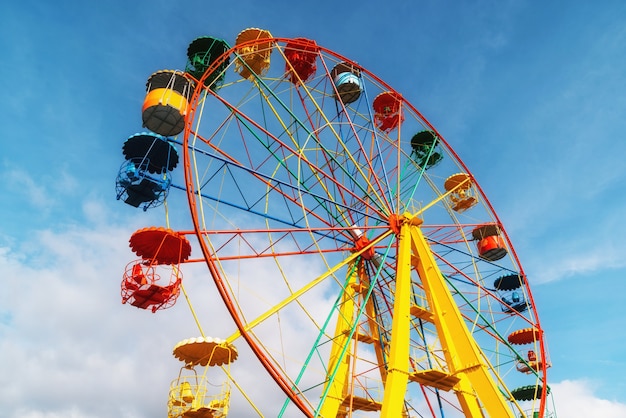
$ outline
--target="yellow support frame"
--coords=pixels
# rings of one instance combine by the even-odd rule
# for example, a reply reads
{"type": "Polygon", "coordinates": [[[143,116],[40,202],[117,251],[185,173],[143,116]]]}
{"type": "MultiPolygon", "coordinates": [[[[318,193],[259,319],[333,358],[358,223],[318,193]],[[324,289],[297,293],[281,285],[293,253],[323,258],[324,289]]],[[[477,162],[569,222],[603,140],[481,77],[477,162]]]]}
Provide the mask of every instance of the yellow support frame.
{"type": "Polygon", "coordinates": [[[323,392],[327,394],[317,416],[322,417],[345,417],[351,409],[380,410],[381,403],[365,398],[361,398],[354,392],[355,386],[350,384],[351,363],[356,355],[355,346],[360,340],[369,344],[372,343],[379,366],[379,372],[384,383],[387,375],[378,329],[372,319],[375,315],[375,310],[371,298],[365,298],[370,283],[362,258],[351,263],[347,283],[342,296],[329,360],[328,369],[329,376],[334,375],[333,379],[328,380],[323,392]],[[361,324],[354,329],[355,324],[359,321],[357,313],[363,306],[363,302],[368,324],[361,324]],[[360,335],[360,331],[367,331],[367,335],[360,335]],[[349,336],[354,331],[355,335],[349,336]],[[370,328],[366,330],[362,328],[370,328]]]}
{"type": "MultiPolygon", "coordinates": [[[[460,379],[454,388],[455,392],[466,417],[478,418],[486,416],[504,418],[514,416],[506,401],[489,371],[488,360],[485,358],[466,325],[439,268],[436,263],[429,246],[419,227],[407,222],[402,225],[400,234],[409,234],[413,256],[412,268],[416,270],[424,287],[435,325],[446,359],[450,374],[460,379]]],[[[402,323],[403,330],[409,327],[409,323],[402,323]]],[[[398,277],[404,277],[405,273],[398,273],[398,277]]]]}
{"type": "MultiPolygon", "coordinates": [[[[399,218],[396,274],[391,339],[388,347],[386,368],[380,368],[384,391],[380,417],[397,417],[406,416],[405,401],[410,376],[409,363],[412,324],[411,293],[413,285],[412,272],[416,272],[426,293],[429,309],[429,318],[435,325],[446,359],[450,381],[455,383],[453,387],[465,416],[472,418],[496,417],[500,418],[515,417],[490,373],[490,367],[468,328],[436,262],[427,241],[419,227],[421,220],[407,213],[399,218]]],[[[357,277],[363,285],[370,281],[357,272],[360,268],[353,266],[343,297],[331,352],[329,374],[334,373],[334,379],[327,381],[328,394],[317,416],[328,417],[345,416],[349,414],[342,402],[350,390],[351,373],[349,361],[353,349],[347,332],[353,328],[358,304],[354,303],[358,286],[357,277]]],[[[378,359],[382,359],[382,347],[377,342],[375,346],[378,359]]],[[[371,305],[371,298],[365,305],[371,305]]]]}
{"type": "Polygon", "coordinates": [[[398,245],[397,264],[391,338],[388,361],[387,376],[381,413],[381,417],[401,417],[404,406],[405,394],[407,389],[409,373],[410,336],[411,318],[410,310],[411,304],[411,237],[408,223],[404,223],[398,235],[398,245]]]}
{"type": "Polygon", "coordinates": [[[357,306],[354,299],[356,295],[357,271],[357,266],[353,264],[350,268],[350,273],[346,288],[344,291],[340,305],[330,356],[330,360],[328,366],[328,373],[335,373],[335,378],[328,382],[327,393],[326,399],[320,410],[319,416],[324,417],[335,417],[339,415],[340,409],[349,388],[348,386],[350,373],[351,345],[349,334],[353,326],[355,311],[357,306]]]}

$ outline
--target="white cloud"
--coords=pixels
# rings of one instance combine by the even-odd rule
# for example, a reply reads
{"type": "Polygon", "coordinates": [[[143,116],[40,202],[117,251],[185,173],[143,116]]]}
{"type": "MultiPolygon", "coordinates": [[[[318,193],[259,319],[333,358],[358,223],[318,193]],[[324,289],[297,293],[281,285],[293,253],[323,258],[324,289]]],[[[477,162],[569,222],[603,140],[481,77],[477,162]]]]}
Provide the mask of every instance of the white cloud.
{"type": "MultiPolygon", "coordinates": [[[[3,291],[0,296],[0,400],[3,409],[0,416],[44,418],[69,417],[83,418],[116,416],[140,418],[166,415],[170,382],[176,377],[182,364],[173,357],[171,350],[178,341],[200,335],[182,294],[173,308],[153,314],[121,303],[120,284],[125,265],[136,257],[128,247],[128,239],[134,228],[102,223],[95,215],[91,226],[61,225],[30,235],[31,239],[16,246],[0,248],[0,269],[3,273],[3,291]]],[[[208,336],[225,338],[233,332],[234,328],[216,294],[205,267],[200,263],[183,266],[185,286],[208,336]]],[[[241,339],[236,344],[241,354],[231,371],[256,402],[280,408],[284,397],[262,370],[241,339]]],[[[231,413],[238,416],[250,416],[251,408],[233,386],[231,413]]],[[[286,335],[303,332],[301,324],[286,316],[281,322],[286,335]]],[[[96,200],[84,204],[84,211],[97,215],[108,212],[96,200]]],[[[283,341],[303,353],[303,340],[283,341]]],[[[252,279],[261,280],[261,270],[244,270],[252,279]]],[[[286,265],[287,270],[299,267],[286,265]]]]}
{"type": "Polygon", "coordinates": [[[189,327],[175,325],[182,311],[166,316],[143,311],[120,305],[119,286],[125,264],[134,258],[127,246],[129,232],[124,228],[109,225],[99,229],[70,227],[61,232],[52,230],[40,232],[32,240],[12,249],[0,249],[0,269],[3,273],[3,290],[0,294],[0,370],[0,401],[3,417],[95,417],[118,416],[137,418],[165,415],[168,384],[180,367],[171,356],[172,341],[165,337],[162,327],[190,332],[189,327]]]}
{"type": "Polygon", "coordinates": [[[45,209],[51,206],[54,202],[47,188],[40,182],[35,181],[28,171],[19,168],[9,167],[4,174],[7,184],[10,185],[10,190],[15,193],[24,196],[28,202],[37,208],[41,209],[45,209]]]}
{"type": "Polygon", "coordinates": [[[608,240],[603,240],[597,239],[598,246],[591,248],[583,248],[566,251],[556,248],[550,248],[541,254],[542,258],[536,257],[529,260],[526,270],[533,278],[533,283],[545,283],[570,277],[584,275],[588,276],[605,272],[615,271],[626,267],[626,261],[623,256],[624,249],[621,244],[614,245],[608,240]],[[545,262],[546,258],[552,261],[549,263],[545,262]]]}
{"type": "Polygon", "coordinates": [[[626,417],[626,404],[615,401],[604,399],[595,394],[595,387],[591,382],[584,380],[566,380],[551,385],[552,391],[556,406],[558,418],[598,417],[607,418],[621,418],[626,417]]]}

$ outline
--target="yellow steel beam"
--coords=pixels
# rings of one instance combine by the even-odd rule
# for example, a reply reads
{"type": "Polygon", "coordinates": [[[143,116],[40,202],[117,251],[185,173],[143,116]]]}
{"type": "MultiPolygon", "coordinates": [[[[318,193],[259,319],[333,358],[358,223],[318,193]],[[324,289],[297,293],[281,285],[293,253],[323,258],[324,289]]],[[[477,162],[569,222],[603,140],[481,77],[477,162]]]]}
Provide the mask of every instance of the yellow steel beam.
{"type": "MultiPolygon", "coordinates": [[[[370,335],[374,341],[373,346],[375,352],[382,383],[385,384],[387,375],[387,370],[385,366],[385,360],[384,351],[382,344],[383,338],[381,334],[379,325],[376,321],[377,315],[373,302],[374,298],[370,296],[366,301],[365,309],[370,335]]],[[[359,265],[359,274],[361,281],[368,290],[371,285],[370,279],[366,271],[365,265],[361,262],[359,265]]]]}
{"type": "MultiPolygon", "coordinates": [[[[459,382],[454,389],[466,417],[477,418],[486,416],[502,418],[515,416],[502,395],[489,371],[488,360],[483,356],[481,351],[467,327],[438,267],[428,244],[419,227],[408,222],[402,227],[402,231],[410,230],[411,246],[415,256],[414,267],[419,275],[427,295],[429,304],[433,313],[434,322],[446,357],[450,374],[460,378],[459,382]]],[[[397,310],[394,314],[394,320],[397,310]]]]}
{"type": "Polygon", "coordinates": [[[411,316],[410,312],[411,300],[411,230],[412,226],[408,223],[404,223],[401,227],[398,236],[397,265],[391,336],[389,351],[387,374],[381,413],[381,417],[401,417],[403,412],[405,396],[408,383],[409,371],[410,325],[411,316]]]}
{"type": "Polygon", "coordinates": [[[351,347],[352,342],[350,338],[350,333],[354,325],[355,315],[355,304],[356,286],[352,286],[357,283],[357,266],[353,264],[350,269],[349,278],[346,287],[343,292],[338,315],[334,337],[332,341],[327,380],[323,391],[326,395],[324,402],[320,409],[319,417],[334,417],[338,416],[339,410],[347,393],[350,371],[351,347]]]}

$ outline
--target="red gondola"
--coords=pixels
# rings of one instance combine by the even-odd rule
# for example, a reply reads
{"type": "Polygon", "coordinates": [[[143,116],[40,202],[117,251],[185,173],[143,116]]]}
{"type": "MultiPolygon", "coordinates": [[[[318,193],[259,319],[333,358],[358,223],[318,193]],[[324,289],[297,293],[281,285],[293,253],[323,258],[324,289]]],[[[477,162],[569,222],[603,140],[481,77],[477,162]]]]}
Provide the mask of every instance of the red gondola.
{"type": "Polygon", "coordinates": [[[142,309],[150,309],[154,312],[173,306],[179,294],[182,278],[182,274],[179,267],[181,262],[186,261],[190,255],[191,249],[190,243],[183,235],[169,229],[157,227],[149,227],[137,231],[131,236],[130,246],[141,259],[130,263],[126,268],[121,286],[122,303],[127,303],[142,309]],[[160,272],[165,272],[162,279],[160,272]],[[167,273],[169,279],[164,278],[167,273]]]}

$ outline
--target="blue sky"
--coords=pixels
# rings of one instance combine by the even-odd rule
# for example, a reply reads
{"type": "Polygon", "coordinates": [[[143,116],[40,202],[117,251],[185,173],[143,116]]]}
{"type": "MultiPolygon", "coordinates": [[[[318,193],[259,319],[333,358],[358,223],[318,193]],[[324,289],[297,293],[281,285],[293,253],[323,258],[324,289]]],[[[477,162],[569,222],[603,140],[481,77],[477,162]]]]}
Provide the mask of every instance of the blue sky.
{"type": "Polygon", "coordinates": [[[626,300],[626,227],[622,217],[626,210],[626,140],[626,2],[607,0],[595,5],[584,1],[397,1],[352,3],[243,0],[235,3],[146,1],[94,3],[73,1],[43,2],[26,0],[0,4],[0,74],[2,135],[0,158],[1,215],[0,220],[0,281],[0,403],[5,417],[143,417],[165,415],[165,397],[152,386],[159,381],[165,394],[173,368],[147,366],[172,363],[170,349],[193,323],[189,315],[159,316],[159,322],[119,304],[119,280],[130,255],[126,244],[131,232],[143,226],[163,223],[162,211],[141,212],[114,200],[114,184],[124,139],[141,129],[140,111],[147,77],[158,69],[184,67],[187,43],[201,35],[217,36],[232,42],[243,28],[260,26],[281,37],[306,37],[356,61],[398,90],[441,132],[475,176],[503,222],[529,277],[554,364],[549,371],[560,417],[589,416],[626,417],[626,350],[624,304],[626,300]]]}

